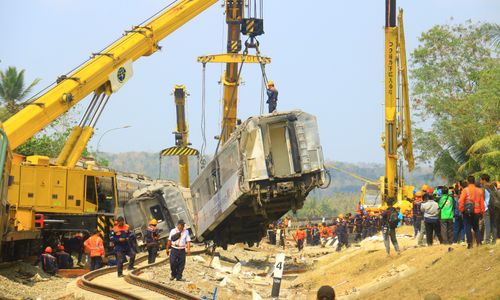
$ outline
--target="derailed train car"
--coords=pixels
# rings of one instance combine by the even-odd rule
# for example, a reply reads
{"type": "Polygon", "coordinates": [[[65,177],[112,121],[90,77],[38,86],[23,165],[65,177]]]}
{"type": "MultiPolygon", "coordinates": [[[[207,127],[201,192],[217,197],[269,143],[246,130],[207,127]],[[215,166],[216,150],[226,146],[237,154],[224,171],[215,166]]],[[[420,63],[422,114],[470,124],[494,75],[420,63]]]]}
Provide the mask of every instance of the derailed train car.
{"type": "Polygon", "coordinates": [[[229,244],[245,242],[251,245],[261,240],[268,224],[278,219],[289,210],[296,210],[302,207],[306,197],[311,190],[324,184],[324,163],[316,119],[313,115],[300,111],[292,111],[253,117],[244,122],[221,148],[215,157],[200,174],[191,187],[194,222],[198,241],[214,240],[215,245],[225,247],[229,244]]]}
{"type": "Polygon", "coordinates": [[[158,221],[157,229],[158,228],[160,240],[165,240],[168,236],[170,230],[176,226],[178,220],[183,219],[186,223],[187,227],[194,236],[192,225],[192,219],[189,213],[188,204],[191,199],[191,194],[189,189],[180,186],[173,181],[165,180],[156,180],[148,186],[133,193],[133,198],[123,202],[121,209],[126,220],[131,229],[135,234],[141,246],[144,234],[150,220],[154,218],[158,221]]]}

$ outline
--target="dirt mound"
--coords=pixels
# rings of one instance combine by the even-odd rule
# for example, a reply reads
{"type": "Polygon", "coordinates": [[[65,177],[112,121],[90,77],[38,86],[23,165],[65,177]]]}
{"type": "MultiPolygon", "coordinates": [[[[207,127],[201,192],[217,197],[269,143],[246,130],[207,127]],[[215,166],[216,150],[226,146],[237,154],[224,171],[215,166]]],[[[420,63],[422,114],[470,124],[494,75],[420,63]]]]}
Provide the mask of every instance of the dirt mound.
{"type": "Polygon", "coordinates": [[[364,241],[358,245],[340,253],[330,254],[319,259],[316,269],[301,276],[292,283],[296,286],[306,288],[309,292],[309,296],[313,299],[315,291],[322,285],[329,285],[334,286],[339,299],[392,299],[396,297],[406,299],[422,299],[426,295],[432,293],[439,295],[444,299],[456,298],[465,299],[496,299],[500,297],[500,286],[497,281],[500,273],[500,247],[485,245],[468,251],[464,245],[435,245],[431,247],[415,247],[416,240],[405,234],[410,228],[398,229],[398,241],[404,250],[399,257],[393,252],[392,256],[387,257],[383,243],[379,237],[364,241]]]}
{"type": "Polygon", "coordinates": [[[70,280],[57,277],[51,277],[35,266],[24,262],[17,262],[2,267],[0,270],[0,295],[2,299],[57,299],[65,290],[66,286],[70,280]]]}

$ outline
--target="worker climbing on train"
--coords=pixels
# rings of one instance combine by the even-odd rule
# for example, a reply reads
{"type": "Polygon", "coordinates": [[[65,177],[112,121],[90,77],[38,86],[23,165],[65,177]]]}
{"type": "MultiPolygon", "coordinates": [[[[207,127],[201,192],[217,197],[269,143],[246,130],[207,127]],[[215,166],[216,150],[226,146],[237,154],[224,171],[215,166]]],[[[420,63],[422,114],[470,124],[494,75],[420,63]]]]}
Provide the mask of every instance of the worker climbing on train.
{"type": "Polygon", "coordinates": [[[92,235],[84,242],[84,249],[86,253],[90,256],[90,271],[98,269],[102,267],[103,258],[105,253],[102,239],[98,230],[95,230],[92,235]]]}
{"type": "Polygon", "coordinates": [[[278,91],[275,87],[274,83],[271,79],[267,84],[267,93],[268,99],[266,102],[268,105],[269,113],[272,113],[276,111],[277,107],[278,95],[278,91]]]}
{"type": "Polygon", "coordinates": [[[63,245],[59,245],[58,247],[58,251],[54,255],[56,259],[58,267],[58,269],[69,269],[73,268],[73,260],[69,253],[65,252],[65,249],[63,245]]]}
{"type": "Polygon", "coordinates": [[[157,225],[158,223],[156,219],[152,219],[151,221],[150,219],[149,225],[147,228],[144,240],[146,244],[146,246],[148,253],[148,264],[151,264],[155,262],[159,246],[158,242],[159,236],[158,230],[157,229],[157,225]]]}
{"type": "Polygon", "coordinates": [[[191,240],[189,231],[185,227],[185,223],[181,218],[177,223],[177,227],[172,229],[170,232],[167,243],[166,250],[167,255],[170,255],[170,262],[171,276],[170,280],[185,281],[182,277],[186,259],[186,254],[190,256],[190,244],[191,240]]]}
{"type": "Polygon", "coordinates": [[[118,277],[123,277],[123,266],[126,255],[130,257],[130,262],[128,267],[129,271],[134,269],[134,265],[136,253],[130,244],[130,240],[132,236],[131,232],[128,225],[124,223],[124,218],[121,216],[117,218],[117,225],[113,228],[114,234],[114,243],[115,251],[117,259],[117,265],[118,277]]]}
{"type": "Polygon", "coordinates": [[[295,242],[296,240],[298,251],[301,252],[304,246],[304,240],[306,236],[306,234],[304,229],[301,225],[296,231],[294,236],[295,242]]]}
{"type": "Polygon", "coordinates": [[[46,273],[50,275],[54,275],[56,274],[58,270],[57,261],[55,257],[52,254],[53,251],[51,247],[49,246],[50,247],[46,247],[44,252],[40,257],[40,262],[42,270],[46,273]]]}

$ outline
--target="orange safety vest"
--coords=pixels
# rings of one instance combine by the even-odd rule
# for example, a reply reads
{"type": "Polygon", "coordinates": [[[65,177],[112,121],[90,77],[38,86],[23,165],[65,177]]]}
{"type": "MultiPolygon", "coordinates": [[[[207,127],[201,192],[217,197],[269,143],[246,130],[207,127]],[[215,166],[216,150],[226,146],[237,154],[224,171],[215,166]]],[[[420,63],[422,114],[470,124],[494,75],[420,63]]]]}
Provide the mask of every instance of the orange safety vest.
{"type": "Polygon", "coordinates": [[[84,243],[85,252],[89,253],[91,257],[104,256],[104,252],[103,241],[99,236],[95,235],[87,239],[84,243]]]}
{"type": "Polygon", "coordinates": [[[306,235],[304,231],[302,230],[297,230],[295,234],[295,238],[296,240],[300,240],[304,239],[306,235]]]}
{"type": "Polygon", "coordinates": [[[473,184],[469,184],[469,186],[463,190],[459,199],[459,210],[460,212],[464,212],[465,207],[465,203],[466,201],[470,201],[473,203],[474,207],[474,213],[477,214],[484,214],[485,210],[484,201],[484,194],[482,189],[478,188],[474,185],[473,184]]]}

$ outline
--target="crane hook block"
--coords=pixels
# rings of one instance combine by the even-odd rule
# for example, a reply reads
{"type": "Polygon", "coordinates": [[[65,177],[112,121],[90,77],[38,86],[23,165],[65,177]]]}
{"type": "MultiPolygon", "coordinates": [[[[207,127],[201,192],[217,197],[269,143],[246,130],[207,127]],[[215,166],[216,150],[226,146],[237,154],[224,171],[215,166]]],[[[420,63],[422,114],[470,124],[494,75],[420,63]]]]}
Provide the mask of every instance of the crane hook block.
{"type": "Polygon", "coordinates": [[[244,18],[241,27],[241,32],[245,35],[252,37],[260,36],[260,35],[264,34],[263,19],[253,18],[244,18]]]}

